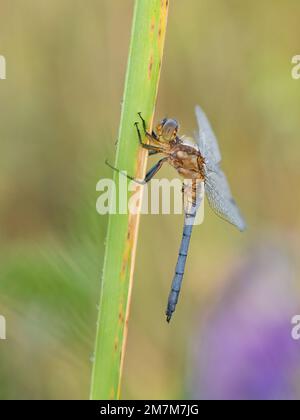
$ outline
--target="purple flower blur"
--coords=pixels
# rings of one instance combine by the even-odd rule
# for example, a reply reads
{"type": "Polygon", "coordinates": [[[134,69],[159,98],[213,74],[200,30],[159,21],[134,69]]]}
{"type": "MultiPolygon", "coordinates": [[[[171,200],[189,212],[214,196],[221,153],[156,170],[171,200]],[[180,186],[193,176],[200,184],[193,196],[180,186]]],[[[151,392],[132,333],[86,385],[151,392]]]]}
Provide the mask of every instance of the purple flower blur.
{"type": "Polygon", "coordinates": [[[291,336],[291,320],[294,315],[300,314],[299,293],[296,288],[290,261],[281,251],[268,247],[252,253],[241,266],[230,278],[225,292],[217,304],[206,318],[194,342],[192,366],[191,390],[192,398],[198,399],[229,400],[259,400],[300,399],[300,342],[294,341],[291,336]]]}

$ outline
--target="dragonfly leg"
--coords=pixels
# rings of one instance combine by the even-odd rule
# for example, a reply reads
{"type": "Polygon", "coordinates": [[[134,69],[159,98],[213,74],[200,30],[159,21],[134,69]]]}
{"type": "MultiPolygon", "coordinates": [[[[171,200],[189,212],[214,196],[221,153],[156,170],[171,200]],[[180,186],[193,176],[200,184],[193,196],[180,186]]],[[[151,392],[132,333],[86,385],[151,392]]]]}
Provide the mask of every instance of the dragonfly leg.
{"type": "Polygon", "coordinates": [[[149,152],[149,156],[152,156],[158,154],[159,152],[155,150],[150,150],[149,152]]]}
{"type": "Polygon", "coordinates": [[[138,180],[133,177],[129,175],[124,173],[124,172],[110,164],[107,159],[105,162],[107,166],[111,167],[110,168],[118,173],[119,173],[128,178],[128,179],[133,181],[141,185],[144,185],[146,182],[143,180],[138,180]]]}
{"type": "Polygon", "coordinates": [[[149,182],[160,169],[165,161],[167,160],[167,158],[163,158],[154,165],[147,173],[144,180],[139,180],[127,174],[126,174],[119,169],[110,164],[108,161],[105,162],[109,167],[118,173],[119,173],[127,177],[128,179],[133,181],[141,185],[144,185],[149,182]]]}
{"type": "Polygon", "coordinates": [[[138,112],[138,114],[141,120],[144,132],[145,134],[149,133],[147,131],[146,122],[144,118],[142,117],[141,112],[138,112]]]}
{"type": "MultiPolygon", "coordinates": [[[[135,123],[135,124],[139,141],[140,145],[144,148],[148,150],[155,151],[158,153],[161,152],[161,148],[160,147],[149,144],[143,142],[140,130],[138,124],[138,122],[135,123]]],[[[149,133],[150,139],[152,139],[151,135],[149,133]]],[[[148,133],[147,134],[148,136],[148,133]]]]}
{"type": "Polygon", "coordinates": [[[151,139],[152,138],[154,138],[154,140],[158,141],[159,139],[156,133],[152,130],[152,133],[151,134],[147,131],[146,122],[144,118],[142,116],[140,111],[138,114],[142,122],[142,126],[143,126],[144,133],[147,137],[151,139]]]}
{"type": "Polygon", "coordinates": [[[168,158],[164,158],[160,160],[147,172],[144,182],[145,180],[145,183],[148,183],[161,168],[164,162],[165,162],[169,159],[168,158]]]}

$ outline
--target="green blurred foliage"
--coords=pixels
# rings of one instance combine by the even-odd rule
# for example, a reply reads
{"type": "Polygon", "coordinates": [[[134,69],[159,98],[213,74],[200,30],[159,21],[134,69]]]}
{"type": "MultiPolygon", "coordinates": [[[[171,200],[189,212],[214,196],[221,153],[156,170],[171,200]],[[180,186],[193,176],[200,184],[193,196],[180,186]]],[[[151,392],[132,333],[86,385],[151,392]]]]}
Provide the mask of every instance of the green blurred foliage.
{"type": "MultiPolygon", "coordinates": [[[[112,175],[104,163],[106,157],[113,161],[119,119],[131,24],[133,2],[128,0],[51,0],[2,0],[0,22],[0,53],[7,59],[7,80],[0,82],[0,311],[7,319],[7,341],[0,341],[0,398],[36,398],[51,399],[88,397],[91,364],[107,218],[98,216],[95,209],[97,195],[95,187],[98,179],[112,175]]],[[[175,398],[184,396],[188,344],[193,331],[193,316],[217,296],[224,283],[223,273],[238,261],[251,244],[271,237],[279,241],[292,253],[299,248],[300,219],[299,164],[299,131],[300,82],[291,78],[291,57],[300,53],[300,2],[296,0],[241,1],[237,0],[173,0],[170,5],[169,25],[157,109],[157,118],[167,115],[178,117],[184,134],[192,134],[195,127],[193,108],[197,102],[207,111],[220,140],[226,170],[236,197],[248,221],[249,229],[243,236],[213,215],[207,207],[205,224],[194,232],[181,301],[171,326],[165,323],[164,310],[176,259],[182,226],[181,216],[143,216],[140,232],[128,347],[124,376],[123,398],[175,398]]],[[[173,169],[165,167],[158,176],[174,176],[173,169]]]]}

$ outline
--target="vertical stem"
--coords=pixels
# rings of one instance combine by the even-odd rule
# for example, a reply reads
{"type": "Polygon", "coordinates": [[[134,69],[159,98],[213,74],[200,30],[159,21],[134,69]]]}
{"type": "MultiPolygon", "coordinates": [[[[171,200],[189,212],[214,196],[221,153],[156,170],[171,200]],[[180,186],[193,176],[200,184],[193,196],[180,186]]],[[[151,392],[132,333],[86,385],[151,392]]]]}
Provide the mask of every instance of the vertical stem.
{"type": "MultiPolygon", "coordinates": [[[[118,214],[109,216],[100,301],[91,389],[91,399],[120,399],[120,387],[126,344],[129,314],[140,215],[139,214],[118,214]]],[[[119,140],[117,149],[116,166],[140,179],[144,176],[146,167],[147,155],[138,145],[134,123],[137,118],[137,112],[141,112],[148,123],[152,124],[153,116],[157,95],[165,38],[169,0],[136,0],[135,5],[132,31],[119,133],[119,140]]],[[[115,181],[118,186],[118,177],[115,173],[115,181]]]]}

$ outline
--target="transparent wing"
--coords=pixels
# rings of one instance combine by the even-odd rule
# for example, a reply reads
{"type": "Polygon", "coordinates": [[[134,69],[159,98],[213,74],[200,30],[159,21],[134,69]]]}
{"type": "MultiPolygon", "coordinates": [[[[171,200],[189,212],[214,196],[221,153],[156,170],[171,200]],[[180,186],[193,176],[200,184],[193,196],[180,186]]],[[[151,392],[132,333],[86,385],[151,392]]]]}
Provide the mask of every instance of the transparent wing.
{"type": "Polygon", "coordinates": [[[220,168],[219,165],[222,159],[217,139],[206,115],[202,109],[198,106],[196,106],[195,111],[199,130],[196,136],[196,140],[199,146],[200,152],[205,159],[206,172],[205,183],[205,191],[210,205],[216,214],[237,227],[241,231],[245,230],[246,224],[241,215],[238,207],[234,200],[227,180],[225,175],[220,168]]]}
{"type": "Polygon", "coordinates": [[[195,110],[199,130],[196,136],[196,140],[198,144],[200,151],[202,155],[206,160],[207,166],[212,166],[220,163],[221,159],[221,155],[217,139],[215,135],[208,119],[206,115],[202,109],[196,105],[195,110]]]}
{"type": "Polygon", "coordinates": [[[237,227],[240,231],[244,231],[246,227],[245,221],[241,215],[239,209],[232,196],[230,188],[225,175],[219,168],[215,171],[208,170],[206,175],[205,184],[205,190],[208,201],[211,207],[215,212],[219,216],[237,227]]]}

